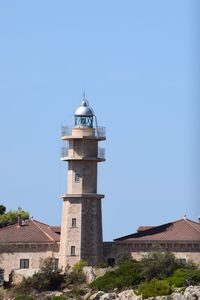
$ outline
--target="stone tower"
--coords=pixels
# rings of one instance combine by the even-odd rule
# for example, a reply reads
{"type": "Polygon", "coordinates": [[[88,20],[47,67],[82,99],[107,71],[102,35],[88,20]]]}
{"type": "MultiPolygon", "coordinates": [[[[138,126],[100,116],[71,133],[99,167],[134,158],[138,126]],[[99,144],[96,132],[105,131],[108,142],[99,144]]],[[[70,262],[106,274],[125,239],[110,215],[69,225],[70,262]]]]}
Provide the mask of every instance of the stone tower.
{"type": "Polygon", "coordinates": [[[96,265],[102,261],[102,224],[101,199],[105,196],[97,193],[97,168],[98,162],[105,161],[105,154],[104,149],[98,147],[98,142],[105,139],[105,129],[94,125],[96,118],[93,111],[85,99],[74,113],[75,120],[73,128],[65,127],[62,128],[62,140],[67,142],[67,146],[62,148],[62,155],[61,160],[68,161],[68,174],[67,193],[60,196],[63,200],[62,221],[60,247],[60,266],[64,267],[68,264],[72,266],[81,259],[85,260],[91,265],[96,265]]]}

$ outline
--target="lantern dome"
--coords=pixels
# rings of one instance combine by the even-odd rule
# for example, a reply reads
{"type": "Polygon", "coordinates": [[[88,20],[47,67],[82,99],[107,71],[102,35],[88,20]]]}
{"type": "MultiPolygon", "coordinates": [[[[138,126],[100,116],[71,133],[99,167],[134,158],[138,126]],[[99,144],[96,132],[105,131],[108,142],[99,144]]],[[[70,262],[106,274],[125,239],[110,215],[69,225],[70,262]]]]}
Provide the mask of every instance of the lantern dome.
{"type": "Polygon", "coordinates": [[[94,116],[94,113],[91,107],[90,107],[88,102],[84,100],[84,101],[81,102],[81,104],[76,110],[74,114],[77,117],[85,117],[94,116]]]}

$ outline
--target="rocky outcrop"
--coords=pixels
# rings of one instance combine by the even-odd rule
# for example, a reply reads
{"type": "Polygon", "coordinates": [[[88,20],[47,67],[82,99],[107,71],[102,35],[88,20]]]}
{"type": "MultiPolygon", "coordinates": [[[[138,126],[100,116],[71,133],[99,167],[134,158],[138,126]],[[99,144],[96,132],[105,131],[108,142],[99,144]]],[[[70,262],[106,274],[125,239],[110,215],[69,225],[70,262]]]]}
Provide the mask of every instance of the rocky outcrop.
{"type": "MultiPolygon", "coordinates": [[[[150,297],[148,300],[200,300],[200,286],[190,286],[185,289],[185,291],[179,292],[174,292],[173,294],[165,296],[150,297]]],[[[140,296],[136,295],[134,291],[132,290],[125,290],[125,291],[118,293],[105,293],[101,291],[91,295],[92,296],[87,295],[87,299],[92,300],[113,300],[111,299],[120,300],[142,300],[144,299],[140,296]]]]}
{"type": "Polygon", "coordinates": [[[14,270],[12,274],[12,278],[13,284],[20,284],[24,277],[25,278],[32,277],[34,273],[38,272],[40,270],[38,269],[20,269],[18,270],[14,270]]]}
{"type": "Polygon", "coordinates": [[[95,273],[94,268],[93,268],[90,266],[86,266],[84,267],[83,267],[82,271],[86,281],[86,283],[90,284],[92,282],[96,279],[96,277],[95,273]]]}

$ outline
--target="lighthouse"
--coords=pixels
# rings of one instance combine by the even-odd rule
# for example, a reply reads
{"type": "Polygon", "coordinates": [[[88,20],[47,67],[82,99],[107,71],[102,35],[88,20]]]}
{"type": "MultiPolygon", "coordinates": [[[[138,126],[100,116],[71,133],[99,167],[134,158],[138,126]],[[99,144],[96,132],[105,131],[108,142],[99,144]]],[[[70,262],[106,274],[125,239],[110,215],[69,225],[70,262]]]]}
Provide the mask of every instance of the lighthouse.
{"type": "Polygon", "coordinates": [[[60,247],[60,266],[64,268],[68,265],[72,266],[82,259],[86,260],[89,264],[94,266],[101,262],[103,257],[102,226],[102,219],[101,200],[105,196],[97,192],[97,175],[98,163],[105,161],[105,153],[104,149],[98,146],[99,142],[106,139],[104,127],[98,127],[95,114],[85,97],[80,105],[76,110],[74,114],[74,124],[72,128],[63,126],[61,138],[66,145],[62,148],[61,159],[63,161],[68,162],[67,192],[61,195],[63,202],[60,247]]]}

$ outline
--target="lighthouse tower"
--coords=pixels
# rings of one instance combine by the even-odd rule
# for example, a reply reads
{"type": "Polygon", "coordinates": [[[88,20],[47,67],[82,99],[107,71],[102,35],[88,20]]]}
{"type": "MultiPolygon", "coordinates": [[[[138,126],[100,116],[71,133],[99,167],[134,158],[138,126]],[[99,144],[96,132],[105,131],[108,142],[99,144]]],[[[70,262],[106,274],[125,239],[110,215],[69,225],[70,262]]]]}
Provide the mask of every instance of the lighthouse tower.
{"type": "Polygon", "coordinates": [[[67,146],[62,148],[62,155],[61,160],[68,162],[68,172],[67,193],[61,195],[63,200],[62,221],[60,247],[60,266],[64,267],[68,264],[72,266],[81,259],[85,260],[90,264],[95,266],[102,261],[102,222],[101,199],[105,196],[97,193],[97,166],[99,162],[105,161],[105,154],[104,149],[98,147],[98,142],[105,139],[105,129],[94,125],[96,118],[94,113],[88,102],[84,99],[81,104],[76,110],[74,114],[74,126],[72,129],[68,127],[63,127],[61,139],[67,143],[67,146]]]}

